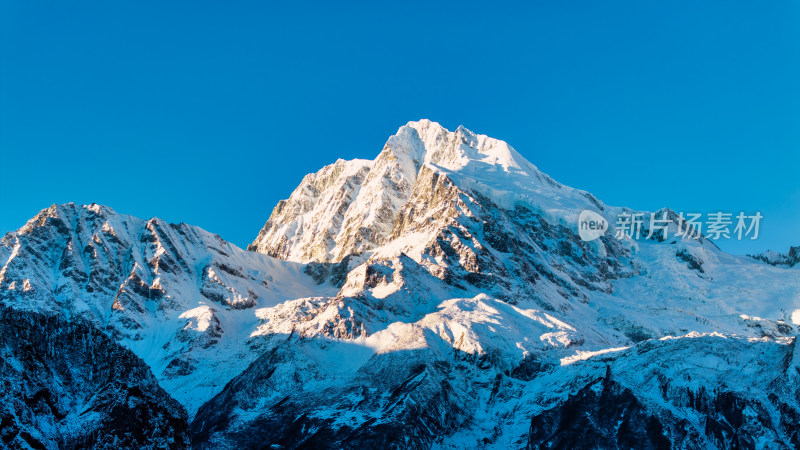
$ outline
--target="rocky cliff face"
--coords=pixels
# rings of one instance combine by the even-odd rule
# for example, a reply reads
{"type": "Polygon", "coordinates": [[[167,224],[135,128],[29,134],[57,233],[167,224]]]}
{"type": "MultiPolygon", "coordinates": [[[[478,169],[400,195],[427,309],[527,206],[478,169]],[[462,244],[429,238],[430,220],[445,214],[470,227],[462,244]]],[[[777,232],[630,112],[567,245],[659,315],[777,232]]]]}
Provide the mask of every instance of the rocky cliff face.
{"type": "Polygon", "coordinates": [[[754,259],[765,262],[774,266],[784,266],[793,267],[800,263],[800,246],[792,246],[788,252],[784,253],[773,251],[769,251],[761,254],[751,255],[754,259]]]}
{"type": "Polygon", "coordinates": [[[578,236],[578,213],[590,209],[614,225],[617,214],[632,210],[605,205],[589,193],[558,184],[505,143],[461,128],[452,132],[431,121],[419,121],[400,128],[374,160],[340,161],[304,178],[290,198],[279,203],[247,253],[199,228],[128,217],[102,206],[55,205],[0,241],[0,301],[11,308],[90,324],[148,363],[162,388],[187,409],[192,445],[199,448],[303,447],[488,448],[627,446],[694,448],[723,447],[797,447],[798,398],[795,341],[800,316],[800,281],[796,267],[725,254],[707,240],[675,237],[682,220],[668,208],[658,213],[668,218],[667,233],[643,227],[643,239],[615,239],[612,231],[589,243],[578,236]]]}
{"type": "Polygon", "coordinates": [[[188,448],[190,443],[187,415],[183,407],[163,390],[145,363],[94,327],[78,321],[67,321],[56,316],[1,308],[0,313],[0,337],[3,347],[0,357],[0,373],[3,385],[0,413],[0,438],[3,448],[188,448]]]}
{"type": "MultiPolygon", "coordinates": [[[[799,445],[797,420],[800,409],[796,387],[796,347],[794,339],[749,341],[739,340],[732,341],[720,336],[694,336],[685,338],[642,343],[634,349],[623,351],[615,358],[582,367],[571,381],[585,386],[532,417],[528,448],[795,448],[799,445]]],[[[564,380],[554,381],[561,386],[564,380]]]]}

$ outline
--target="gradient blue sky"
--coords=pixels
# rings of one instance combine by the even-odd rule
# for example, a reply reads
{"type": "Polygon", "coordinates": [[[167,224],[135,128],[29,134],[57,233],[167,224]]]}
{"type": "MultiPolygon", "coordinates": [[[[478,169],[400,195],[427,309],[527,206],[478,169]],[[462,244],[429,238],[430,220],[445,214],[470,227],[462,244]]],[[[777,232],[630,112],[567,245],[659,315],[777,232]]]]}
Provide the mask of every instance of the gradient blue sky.
{"type": "Polygon", "coordinates": [[[39,210],[55,202],[104,203],[124,213],[198,225],[243,247],[254,238],[278,200],[287,197],[304,175],[340,158],[374,158],[390,134],[407,121],[428,117],[452,129],[460,125],[507,141],[536,165],[562,183],[590,191],[609,204],[652,210],[665,206],[691,212],[761,212],[764,216],[759,241],[719,243],[736,254],[800,244],[800,5],[791,1],[661,2],[536,2],[525,6],[500,2],[437,4],[433,2],[372,3],[304,2],[293,7],[254,2],[49,2],[0,0],[0,231],[15,230],[39,210]]]}

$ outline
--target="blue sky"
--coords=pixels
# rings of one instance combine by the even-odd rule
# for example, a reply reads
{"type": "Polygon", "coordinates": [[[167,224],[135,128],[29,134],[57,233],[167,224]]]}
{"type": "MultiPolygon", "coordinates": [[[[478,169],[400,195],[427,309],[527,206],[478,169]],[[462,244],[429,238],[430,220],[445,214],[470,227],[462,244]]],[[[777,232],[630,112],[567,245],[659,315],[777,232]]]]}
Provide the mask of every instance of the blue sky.
{"type": "Polygon", "coordinates": [[[49,2],[0,0],[0,231],[14,230],[52,202],[103,203],[125,213],[199,225],[243,247],[254,238],[278,200],[287,197],[303,176],[338,158],[373,158],[401,124],[426,117],[452,129],[460,125],[507,141],[538,167],[565,184],[590,191],[609,204],[653,211],[663,206],[691,212],[761,212],[764,217],[758,241],[719,243],[736,254],[800,244],[800,8],[797,2],[533,2],[526,6],[500,2],[438,4],[423,2],[345,4],[304,2],[292,8],[257,2],[49,2]]]}

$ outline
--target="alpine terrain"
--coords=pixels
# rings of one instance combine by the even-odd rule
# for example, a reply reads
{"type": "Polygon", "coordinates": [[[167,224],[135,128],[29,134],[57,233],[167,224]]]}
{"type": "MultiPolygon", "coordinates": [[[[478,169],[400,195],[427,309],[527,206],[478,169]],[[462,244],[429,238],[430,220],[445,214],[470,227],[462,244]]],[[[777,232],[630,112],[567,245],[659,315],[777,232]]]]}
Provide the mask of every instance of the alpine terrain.
{"type": "Polygon", "coordinates": [[[637,211],[606,205],[589,193],[562,185],[537,169],[508,144],[462,128],[452,131],[424,119],[401,127],[373,160],[339,160],[304,178],[288,199],[280,201],[247,251],[197,227],[135,218],[101,205],[52,205],[0,241],[0,372],[4,386],[0,408],[0,446],[11,448],[431,448],[800,448],[800,349],[796,349],[800,312],[800,249],[748,257],[726,254],[706,238],[677,237],[688,225],[668,207],[657,213],[669,221],[666,231],[645,229],[641,239],[615,238],[613,226],[619,214],[637,211]],[[594,241],[580,239],[578,217],[586,209],[601,215],[613,228],[594,241]]]}

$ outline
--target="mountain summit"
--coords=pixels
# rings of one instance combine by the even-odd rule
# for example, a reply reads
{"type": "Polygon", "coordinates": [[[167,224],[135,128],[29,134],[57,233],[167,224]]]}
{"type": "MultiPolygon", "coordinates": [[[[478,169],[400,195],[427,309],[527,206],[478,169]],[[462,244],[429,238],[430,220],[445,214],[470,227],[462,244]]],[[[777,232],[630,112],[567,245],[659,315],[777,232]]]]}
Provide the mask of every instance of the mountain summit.
{"type": "Polygon", "coordinates": [[[436,186],[430,184],[440,178],[465,190],[473,191],[510,210],[517,202],[546,213],[551,219],[575,222],[580,211],[589,208],[603,210],[603,206],[590,194],[561,185],[543,173],[505,142],[471,132],[462,126],[452,133],[429,119],[403,125],[386,143],[375,160],[341,160],[305,177],[289,199],[279,202],[263,229],[248,249],[295,262],[337,262],[348,256],[366,253],[389,241],[404,230],[397,228],[397,218],[403,218],[420,198],[427,198],[436,186]]]}
{"type": "Polygon", "coordinates": [[[609,232],[590,242],[579,238],[578,215],[588,209],[613,224],[616,215],[633,210],[603,204],[589,193],[558,184],[505,143],[460,127],[454,132],[426,120],[408,123],[391,136],[374,160],[339,161],[305,177],[287,200],[280,201],[247,252],[200,228],[130,217],[102,205],[54,205],[0,240],[0,334],[8,341],[0,362],[4,379],[19,387],[4,393],[0,437],[10,447],[53,447],[118,441],[143,446],[142,436],[153,436],[155,444],[198,448],[313,447],[354,448],[482,448],[605,447],[676,448],[745,447],[796,448],[800,445],[797,336],[800,319],[800,267],[774,258],[757,259],[726,254],[704,238],[675,237],[683,219],[665,207],[667,233],[645,233],[641,239],[618,239],[609,232]],[[80,343],[74,355],[54,350],[61,341],[80,343]],[[120,376],[117,361],[137,377],[120,376]],[[81,382],[63,382],[69,374],[79,374],[81,382]]]}

